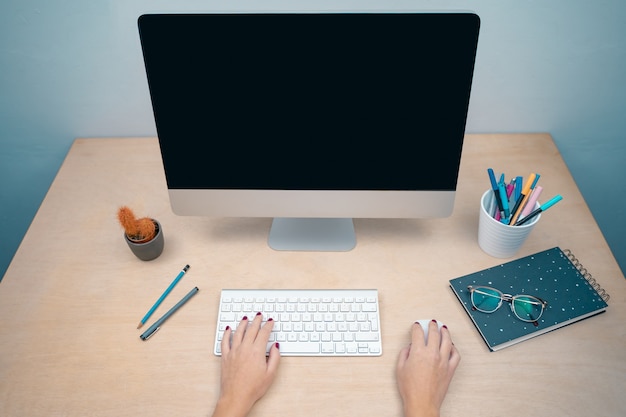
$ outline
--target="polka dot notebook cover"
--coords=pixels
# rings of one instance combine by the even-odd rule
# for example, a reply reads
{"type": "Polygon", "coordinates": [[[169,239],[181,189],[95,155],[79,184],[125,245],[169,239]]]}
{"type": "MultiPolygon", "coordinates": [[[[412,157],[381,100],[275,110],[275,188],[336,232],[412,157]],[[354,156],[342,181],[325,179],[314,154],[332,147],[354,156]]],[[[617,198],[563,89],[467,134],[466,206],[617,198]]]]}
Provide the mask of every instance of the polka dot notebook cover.
{"type": "Polygon", "coordinates": [[[536,336],[543,334],[605,311],[608,305],[609,296],[573,255],[570,251],[557,247],[547,250],[451,280],[451,287],[491,351],[496,351],[536,336]]]}

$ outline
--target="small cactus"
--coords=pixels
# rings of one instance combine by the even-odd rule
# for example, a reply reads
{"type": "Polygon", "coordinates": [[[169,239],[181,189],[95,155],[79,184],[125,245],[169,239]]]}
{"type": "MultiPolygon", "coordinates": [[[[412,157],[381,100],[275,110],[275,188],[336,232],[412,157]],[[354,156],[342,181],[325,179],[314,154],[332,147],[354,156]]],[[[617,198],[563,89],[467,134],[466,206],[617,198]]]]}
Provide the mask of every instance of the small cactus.
{"type": "Polygon", "coordinates": [[[137,219],[133,211],[126,206],[124,206],[119,208],[118,213],[118,219],[124,230],[127,237],[131,240],[137,243],[141,243],[149,241],[156,235],[156,224],[151,218],[145,217],[137,219]]]}

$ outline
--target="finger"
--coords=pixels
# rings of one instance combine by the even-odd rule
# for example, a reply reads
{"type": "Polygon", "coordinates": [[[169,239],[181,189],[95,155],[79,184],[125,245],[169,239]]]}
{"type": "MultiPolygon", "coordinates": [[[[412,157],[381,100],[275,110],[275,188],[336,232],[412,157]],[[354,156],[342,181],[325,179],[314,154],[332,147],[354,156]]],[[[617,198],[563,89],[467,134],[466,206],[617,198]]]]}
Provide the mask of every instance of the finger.
{"type": "Polygon", "coordinates": [[[262,321],[262,313],[258,312],[246,330],[243,341],[247,343],[252,343],[256,340],[262,321]]]}
{"type": "Polygon", "coordinates": [[[459,363],[461,358],[460,353],[452,341],[450,333],[447,327],[442,327],[441,331],[442,335],[441,350],[448,358],[448,364],[453,373],[459,363]]]}
{"type": "Polygon", "coordinates": [[[271,332],[274,326],[274,322],[272,318],[269,318],[267,322],[261,327],[257,335],[256,341],[266,347],[269,340],[271,332]]]}
{"type": "Polygon", "coordinates": [[[413,324],[412,329],[412,344],[416,345],[417,346],[421,346],[425,345],[425,334],[420,324],[416,322],[416,323],[413,324]]]}
{"type": "Polygon", "coordinates": [[[248,324],[248,320],[247,316],[244,316],[237,327],[236,331],[235,331],[232,339],[232,345],[233,347],[238,346],[240,345],[246,332],[248,324]]]}
{"type": "Polygon", "coordinates": [[[404,365],[408,359],[410,351],[410,346],[407,346],[400,350],[397,361],[397,369],[400,369],[404,367],[404,365]]]}
{"type": "Polygon", "coordinates": [[[277,370],[278,366],[280,362],[280,356],[279,346],[278,342],[274,343],[270,349],[267,364],[267,369],[270,375],[274,376],[277,370]]]}
{"type": "Polygon", "coordinates": [[[451,353],[449,363],[450,370],[451,369],[453,373],[461,361],[461,357],[460,353],[456,347],[456,346],[452,345],[451,353]]]}
{"type": "Polygon", "coordinates": [[[232,330],[229,325],[227,326],[223,334],[222,340],[221,342],[221,346],[222,358],[230,352],[231,345],[230,341],[232,330]]]}
{"type": "Polygon", "coordinates": [[[451,354],[451,350],[453,346],[453,344],[449,330],[445,324],[441,329],[441,348],[442,352],[446,352],[450,354],[451,354]]]}
{"type": "Polygon", "coordinates": [[[432,346],[436,348],[440,348],[441,340],[441,335],[438,324],[436,320],[431,320],[429,323],[429,334],[428,341],[427,345],[432,346]]]}

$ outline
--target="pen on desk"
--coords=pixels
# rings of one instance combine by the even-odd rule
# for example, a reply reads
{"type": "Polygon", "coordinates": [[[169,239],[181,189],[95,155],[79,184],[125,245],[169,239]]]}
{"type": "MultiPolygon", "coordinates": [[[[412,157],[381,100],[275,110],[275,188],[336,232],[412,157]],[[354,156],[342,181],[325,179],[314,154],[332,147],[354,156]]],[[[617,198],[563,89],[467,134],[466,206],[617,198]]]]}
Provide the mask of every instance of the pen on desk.
{"type": "Polygon", "coordinates": [[[495,200],[497,204],[497,207],[502,216],[503,211],[502,200],[501,202],[500,195],[499,186],[497,182],[496,181],[494,172],[492,168],[488,168],[488,173],[492,188],[494,195],[495,200]]]}
{"type": "Polygon", "coordinates": [[[534,182],[536,175],[535,173],[531,173],[529,177],[525,183],[521,193],[512,211],[511,210],[511,215],[509,225],[513,225],[517,220],[520,214],[523,207],[530,195],[531,187],[534,182]]]}
{"type": "Polygon", "coordinates": [[[161,296],[154,304],[141,320],[137,328],[137,329],[141,328],[156,309],[176,285],[187,271],[191,267],[187,264],[180,272],[177,276],[167,288],[161,296]]]}
{"type": "Polygon", "coordinates": [[[557,195],[551,199],[529,214],[529,215],[518,221],[513,225],[518,226],[523,224],[530,220],[540,213],[546,210],[555,204],[559,201],[563,199],[561,195],[557,195]]]}
{"type": "Polygon", "coordinates": [[[159,330],[162,324],[175,312],[181,307],[193,296],[199,291],[198,287],[194,287],[190,292],[166,313],[144,332],[140,337],[144,341],[148,339],[155,333],[159,330]]]}

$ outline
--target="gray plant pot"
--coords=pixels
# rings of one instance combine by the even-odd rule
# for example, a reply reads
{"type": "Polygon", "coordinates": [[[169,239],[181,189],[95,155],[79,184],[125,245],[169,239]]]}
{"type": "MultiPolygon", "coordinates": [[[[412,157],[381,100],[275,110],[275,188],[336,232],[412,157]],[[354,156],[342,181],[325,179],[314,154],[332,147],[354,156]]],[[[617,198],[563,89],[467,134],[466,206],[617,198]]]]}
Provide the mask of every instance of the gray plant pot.
{"type": "Polygon", "coordinates": [[[140,259],[144,261],[149,261],[155,259],[162,253],[164,246],[164,237],[161,225],[157,220],[152,219],[156,225],[157,231],[156,236],[150,241],[143,243],[136,243],[129,239],[127,235],[124,232],[124,239],[133,253],[140,259]]]}

